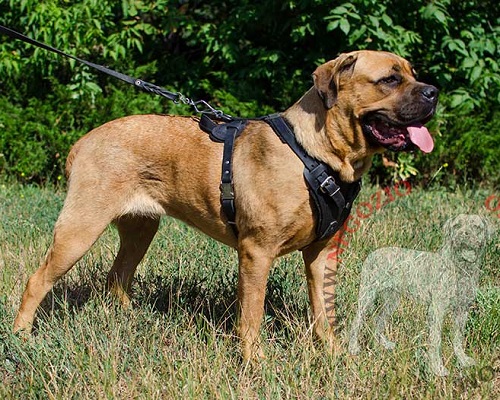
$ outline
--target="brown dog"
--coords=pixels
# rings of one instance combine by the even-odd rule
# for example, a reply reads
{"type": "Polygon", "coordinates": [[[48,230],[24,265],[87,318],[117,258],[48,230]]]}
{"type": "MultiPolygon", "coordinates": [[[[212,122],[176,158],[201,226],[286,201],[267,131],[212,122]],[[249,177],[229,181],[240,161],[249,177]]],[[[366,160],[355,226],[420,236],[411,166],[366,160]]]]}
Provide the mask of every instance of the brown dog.
{"type": "MultiPolygon", "coordinates": [[[[324,339],[332,339],[333,333],[327,326],[323,288],[324,270],[334,238],[320,242],[315,241],[315,218],[309,193],[303,178],[303,164],[287,145],[283,144],[266,122],[251,121],[236,142],[233,157],[237,236],[227,224],[221,209],[219,188],[221,168],[222,145],[211,141],[192,117],[144,115],[126,117],[102,125],[79,140],[70,152],[67,163],[69,186],[66,201],[54,229],[54,241],[43,264],[29,280],[14,325],[14,331],[31,329],[37,307],[53,286],[88,250],[110,222],[117,226],[120,237],[120,249],[108,276],[109,288],[125,305],[129,303],[128,295],[134,273],[156,232],[162,214],[178,218],[216,239],[237,249],[239,257],[238,297],[240,310],[239,329],[245,359],[262,356],[258,340],[263,311],[266,284],[271,265],[277,257],[301,248],[305,265],[316,335],[324,339]]],[[[432,151],[432,139],[423,125],[433,115],[437,100],[437,88],[416,81],[410,64],[402,58],[386,52],[360,51],[343,55],[318,67],[314,73],[314,86],[295,104],[283,114],[293,128],[297,139],[310,155],[328,164],[346,182],[354,182],[370,167],[372,155],[387,148],[399,150],[416,145],[424,151],[432,151]]]]}

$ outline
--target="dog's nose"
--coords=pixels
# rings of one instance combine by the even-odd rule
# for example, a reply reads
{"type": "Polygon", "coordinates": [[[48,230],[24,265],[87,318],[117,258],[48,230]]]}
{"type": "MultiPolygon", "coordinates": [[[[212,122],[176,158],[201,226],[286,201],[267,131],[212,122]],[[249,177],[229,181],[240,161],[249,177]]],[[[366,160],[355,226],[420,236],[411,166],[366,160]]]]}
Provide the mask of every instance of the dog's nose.
{"type": "Polygon", "coordinates": [[[439,92],[437,88],[431,85],[426,85],[422,90],[422,94],[425,99],[431,102],[435,102],[437,100],[438,94],[439,92]]]}

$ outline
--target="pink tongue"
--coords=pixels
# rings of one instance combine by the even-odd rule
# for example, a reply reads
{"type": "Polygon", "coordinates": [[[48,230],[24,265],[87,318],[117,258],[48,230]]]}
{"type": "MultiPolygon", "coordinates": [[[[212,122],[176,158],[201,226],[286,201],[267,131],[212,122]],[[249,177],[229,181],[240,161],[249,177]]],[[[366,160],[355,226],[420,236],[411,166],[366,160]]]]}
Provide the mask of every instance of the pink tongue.
{"type": "Polygon", "coordinates": [[[425,126],[421,125],[411,126],[407,127],[411,141],[420,148],[423,152],[428,153],[432,151],[434,147],[434,143],[432,138],[429,132],[425,126]]]}

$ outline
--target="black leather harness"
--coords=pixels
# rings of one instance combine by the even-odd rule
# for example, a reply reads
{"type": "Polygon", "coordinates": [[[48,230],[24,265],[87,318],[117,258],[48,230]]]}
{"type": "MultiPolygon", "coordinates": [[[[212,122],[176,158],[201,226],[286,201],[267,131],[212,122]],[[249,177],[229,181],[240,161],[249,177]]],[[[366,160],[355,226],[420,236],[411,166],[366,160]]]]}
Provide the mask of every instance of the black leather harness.
{"type": "Polygon", "coordinates": [[[235,219],[236,219],[236,212],[234,200],[234,190],[232,176],[232,156],[234,147],[234,143],[237,137],[242,133],[248,122],[246,119],[236,119],[227,123],[218,124],[211,120],[206,114],[202,114],[199,125],[205,131],[209,134],[211,140],[224,143],[220,189],[221,193],[221,205],[224,213],[236,236],[238,235],[235,219]]]}
{"type": "MultiPolygon", "coordinates": [[[[351,210],[353,202],[359,193],[361,186],[361,180],[351,183],[343,183],[336,173],[326,164],[311,157],[297,141],[292,129],[285,119],[279,114],[272,114],[259,119],[269,124],[280,139],[291,148],[304,164],[304,177],[307,183],[310,195],[315,206],[316,224],[316,240],[320,241],[329,238],[338,231],[347,218],[351,210]]],[[[221,192],[221,206],[228,221],[237,236],[238,233],[235,220],[236,214],[234,199],[234,191],[232,179],[232,155],[236,138],[242,133],[248,122],[246,119],[236,119],[230,122],[218,124],[211,120],[207,115],[203,114],[200,120],[200,127],[209,134],[212,140],[224,143],[222,166],[222,172],[220,188],[221,192]]]]}

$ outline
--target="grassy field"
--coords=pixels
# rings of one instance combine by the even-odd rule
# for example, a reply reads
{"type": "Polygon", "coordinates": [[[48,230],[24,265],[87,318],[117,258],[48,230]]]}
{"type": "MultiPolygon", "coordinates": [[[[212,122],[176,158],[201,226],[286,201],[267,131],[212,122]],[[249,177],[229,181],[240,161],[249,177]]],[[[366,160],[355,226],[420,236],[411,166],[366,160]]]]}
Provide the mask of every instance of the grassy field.
{"type": "MultiPolygon", "coordinates": [[[[180,223],[166,218],[138,271],[134,285],[134,307],[126,312],[114,305],[104,291],[105,277],[118,245],[116,232],[111,226],[94,247],[53,290],[39,311],[34,335],[25,341],[11,333],[11,327],[24,285],[43,257],[51,239],[52,227],[64,198],[64,191],[0,183],[0,398],[5,399],[237,399],[362,399],[366,398],[423,399],[500,398],[500,252],[498,234],[487,250],[476,304],[472,309],[466,332],[466,351],[479,365],[464,371],[457,365],[448,333],[451,325],[448,317],[444,328],[443,357],[450,374],[447,378],[437,378],[428,371],[425,361],[427,329],[425,308],[407,300],[396,310],[387,335],[398,343],[393,352],[384,351],[371,339],[369,322],[365,330],[362,353],[355,358],[346,354],[330,355],[311,336],[305,278],[299,254],[290,254],[276,263],[269,281],[263,335],[267,359],[256,366],[242,363],[234,327],[237,269],[235,253],[180,223]]],[[[389,245],[432,251],[440,247],[442,226],[446,219],[461,212],[486,214],[498,228],[498,217],[484,209],[484,201],[492,193],[485,190],[461,190],[451,193],[439,189],[427,190],[418,189],[388,204],[361,221],[360,229],[347,237],[349,246],[342,256],[337,303],[341,332],[346,332],[355,311],[361,263],[372,250],[389,245]]],[[[358,202],[374,204],[377,188],[365,187],[358,202]]]]}

